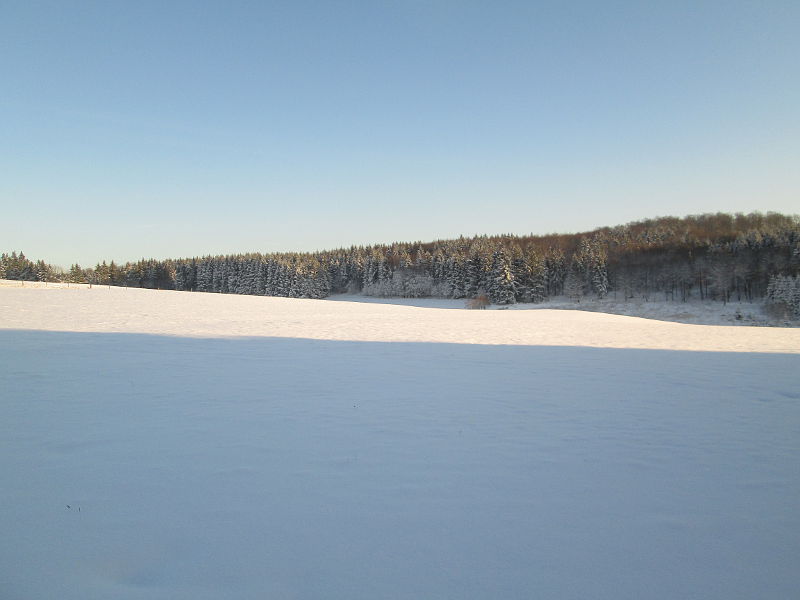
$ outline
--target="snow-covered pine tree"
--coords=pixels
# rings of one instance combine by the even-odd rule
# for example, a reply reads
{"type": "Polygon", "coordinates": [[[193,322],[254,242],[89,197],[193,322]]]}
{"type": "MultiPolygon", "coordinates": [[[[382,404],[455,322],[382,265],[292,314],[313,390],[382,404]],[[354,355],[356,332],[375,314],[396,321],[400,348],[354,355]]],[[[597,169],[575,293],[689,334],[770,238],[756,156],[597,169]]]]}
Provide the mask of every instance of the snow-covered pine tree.
{"type": "Polygon", "coordinates": [[[546,298],[546,294],[547,272],[546,263],[543,256],[536,252],[535,248],[529,248],[524,254],[524,260],[527,266],[528,279],[527,288],[527,301],[537,303],[543,302],[546,298]]]}
{"type": "Polygon", "coordinates": [[[175,289],[179,291],[183,291],[188,289],[186,282],[186,273],[187,269],[185,263],[180,263],[176,266],[175,275],[175,289]]]}
{"type": "Polygon", "coordinates": [[[67,280],[71,283],[85,283],[86,281],[85,273],[78,263],[71,265],[68,275],[68,279],[67,280]]]}
{"type": "Polygon", "coordinates": [[[46,264],[43,260],[37,260],[34,270],[36,281],[44,282],[53,279],[53,275],[50,266],[46,264]]]}
{"type": "Polygon", "coordinates": [[[505,254],[501,249],[493,253],[488,286],[488,295],[492,303],[504,305],[515,303],[515,296],[514,281],[509,261],[505,254]]]}
{"type": "Polygon", "coordinates": [[[429,252],[427,252],[420,244],[416,251],[414,259],[414,266],[419,272],[423,272],[428,274],[431,267],[431,262],[432,258],[429,252]]]}
{"type": "Polygon", "coordinates": [[[607,297],[609,285],[607,270],[605,261],[596,260],[592,266],[592,287],[597,297],[601,299],[607,297]]]}
{"type": "Polygon", "coordinates": [[[528,288],[530,271],[527,263],[524,258],[522,250],[518,243],[512,243],[510,250],[510,261],[512,274],[515,285],[515,300],[518,302],[530,302],[528,288]]]}
{"type": "Polygon", "coordinates": [[[563,287],[564,294],[570,299],[574,301],[580,302],[581,297],[583,294],[583,279],[582,275],[578,274],[574,268],[570,268],[568,271],[564,280],[563,287]]]}
{"type": "Polygon", "coordinates": [[[255,262],[255,272],[253,293],[256,295],[265,295],[267,270],[267,265],[263,258],[260,256],[255,262]]]}
{"type": "Polygon", "coordinates": [[[265,270],[265,288],[264,293],[268,296],[276,296],[277,266],[277,262],[271,258],[266,261],[265,270]]]}
{"type": "Polygon", "coordinates": [[[776,275],[771,278],[767,290],[766,298],[768,303],[779,307],[783,307],[787,313],[796,318],[800,318],[800,276],[782,276],[776,275]]]}
{"type": "Polygon", "coordinates": [[[547,296],[555,296],[565,294],[564,287],[566,277],[569,269],[567,260],[564,251],[559,248],[550,247],[545,257],[547,278],[547,296]]]}
{"type": "Polygon", "coordinates": [[[457,257],[449,257],[447,261],[445,272],[447,273],[447,279],[450,289],[450,297],[456,299],[465,298],[466,276],[466,270],[464,262],[457,257]]]}
{"type": "Polygon", "coordinates": [[[211,257],[204,257],[199,262],[197,266],[197,275],[196,290],[203,292],[209,292],[213,291],[213,262],[211,257]]]}
{"type": "Polygon", "coordinates": [[[465,298],[475,298],[481,290],[486,290],[490,283],[487,279],[487,259],[482,248],[475,248],[472,253],[466,264],[466,287],[464,291],[465,298]]]}

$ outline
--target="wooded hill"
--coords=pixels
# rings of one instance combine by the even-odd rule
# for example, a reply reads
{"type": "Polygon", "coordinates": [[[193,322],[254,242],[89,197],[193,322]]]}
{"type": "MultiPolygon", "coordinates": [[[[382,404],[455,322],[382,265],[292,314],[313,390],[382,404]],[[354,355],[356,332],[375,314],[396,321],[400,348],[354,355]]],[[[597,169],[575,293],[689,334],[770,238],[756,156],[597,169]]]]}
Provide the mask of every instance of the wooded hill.
{"type": "Polygon", "coordinates": [[[661,217],[582,233],[529,236],[502,235],[348,248],[314,253],[255,253],[162,260],[148,259],[122,265],[104,262],[88,270],[75,265],[62,274],[40,261],[35,263],[16,253],[0,256],[0,278],[63,281],[208,292],[314,298],[345,292],[377,296],[470,298],[486,295],[492,303],[541,302],[553,296],[567,296],[577,300],[587,296],[602,297],[612,294],[620,299],[657,297],[681,302],[693,298],[727,301],[761,299],[772,293],[778,280],[792,282],[800,273],[800,217],[774,213],[730,214],[715,213],[683,217],[661,217]]]}

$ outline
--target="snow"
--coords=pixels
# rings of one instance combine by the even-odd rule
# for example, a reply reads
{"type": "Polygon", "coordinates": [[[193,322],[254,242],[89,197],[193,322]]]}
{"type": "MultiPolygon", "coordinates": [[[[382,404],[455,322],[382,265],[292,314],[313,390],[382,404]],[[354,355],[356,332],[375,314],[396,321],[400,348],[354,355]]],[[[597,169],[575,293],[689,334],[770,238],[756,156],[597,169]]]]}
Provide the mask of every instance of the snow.
{"type": "Polygon", "coordinates": [[[369,302],[316,301],[125,289],[0,287],[0,598],[6,599],[429,598],[790,598],[800,586],[800,358],[800,329],[691,325],[588,312],[549,309],[473,311],[369,302]]]}
{"type": "MultiPolygon", "coordinates": [[[[714,301],[702,301],[695,299],[685,302],[650,298],[647,302],[643,298],[630,299],[626,301],[615,299],[613,295],[603,299],[585,297],[579,302],[563,297],[554,297],[543,303],[536,304],[524,303],[503,306],[491,305],[486,310],[576,310],[630,316],[688,324],[755,326],[799,326],[800,322],[793,320],[780,319],[766,313],[764,301],[751,302],[741,301],[725,303],[714,301]]],[[[331,296],[329,300],[352,302],[364,302],[435,308],[464,309],[467,301],[461,300],[422,298],[383,298],[344,294],[331,296]]]]}
{"type": "Polygon", "coordinates": [[[38,288],[27,286],[0,288],[1,327],[8,329],[43,329],[59,331],[106,332],[208,337],[247,336],[381,342],[409,342],[634,348],[678,350],[781,352],[800,352],[800,332],[797,328],[721,327],[690,325],[584,311],[541,308],[530,310],[465,310],[463,301],[437,300],[398,301],[360,301],[313,300],[103,287],[38,288]]]}

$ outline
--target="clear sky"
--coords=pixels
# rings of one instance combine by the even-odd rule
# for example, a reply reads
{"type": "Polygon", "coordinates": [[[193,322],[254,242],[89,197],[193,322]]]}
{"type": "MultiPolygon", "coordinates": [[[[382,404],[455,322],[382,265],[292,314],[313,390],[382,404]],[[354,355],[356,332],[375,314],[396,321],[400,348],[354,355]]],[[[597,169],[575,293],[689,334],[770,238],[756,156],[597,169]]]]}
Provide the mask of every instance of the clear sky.
{"type": "Polygon", "coordinates": [[[380,242],[426,240],[479,233],[577,231],[660,215],[763,210],[800,213],[800,2],[622,2],[382,1],[54,2],[3,0],[0,8],[0,251],[17,250],[59,265],[239,252],[319,249],[380,242]]]}

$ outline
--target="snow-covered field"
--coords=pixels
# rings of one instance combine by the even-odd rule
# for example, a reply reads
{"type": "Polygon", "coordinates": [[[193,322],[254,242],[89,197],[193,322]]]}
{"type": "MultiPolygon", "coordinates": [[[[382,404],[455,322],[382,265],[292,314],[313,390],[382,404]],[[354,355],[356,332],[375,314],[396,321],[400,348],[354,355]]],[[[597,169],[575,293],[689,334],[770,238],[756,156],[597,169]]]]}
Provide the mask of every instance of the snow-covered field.
{"type": "MultiPolygon", "coordinates": [[[[662,299],[660,295],[652,296],[646,301],[642,298],[623,300],[612,293],[608,298],[600,299],[587,297],[578,302],[562,297],[555,297],[542,304],[519,304],[507,306],[489,306],[487,310],[573,310],[597,312],[689,324],[791,327],[800,327],[800,321],[780,317],[766,312],[764,301],[733,301],[726,304],[716,301],[704,301],[694,298],[687,302],[662,299]]],[[[441,308],[461,310],[466,308],[466,300],[458,300],[427,298],[381,298],[358,295],[339,294],[328,297],[329,301],[387,304],[425,308],[441,308]]],[[[0,280],[0,288],[4,287],[89,289],[85,284],[73,284],[0,280]]]]}
{"type": "Polygon", "coordinates": [[[631,598],[796,598],[800,579],[800,329],[693,325],[595,313],[548,309],[472,311],[386,303],[300,300],[94,287],[5,287],[0,295],[0,599],[120,599],[631,598]]]}

